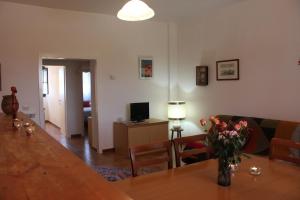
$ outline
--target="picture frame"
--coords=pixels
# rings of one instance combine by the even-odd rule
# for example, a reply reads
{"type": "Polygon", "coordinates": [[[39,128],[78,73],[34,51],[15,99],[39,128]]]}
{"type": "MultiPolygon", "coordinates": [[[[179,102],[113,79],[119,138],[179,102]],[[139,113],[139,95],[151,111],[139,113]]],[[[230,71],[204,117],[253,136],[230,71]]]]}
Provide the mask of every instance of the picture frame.
{"type": "Polygon", "coordinates": [[[142,79],[149,79],[153,78],[153,57],[139,57],[139,78],[142,79]]]}
{"type": "Polygon", "coordinates": [[[208,66],[196,66],[196,85],[199,86],[207,86],[208,84],[208,66]]]}
{"type": "Polygon", "coordinates": [[[218,81],[229,80],[239,80],[239,59],[233,59],[231,60],[225,60],[217,61],[216,64],[216,78],[218,81]]]}

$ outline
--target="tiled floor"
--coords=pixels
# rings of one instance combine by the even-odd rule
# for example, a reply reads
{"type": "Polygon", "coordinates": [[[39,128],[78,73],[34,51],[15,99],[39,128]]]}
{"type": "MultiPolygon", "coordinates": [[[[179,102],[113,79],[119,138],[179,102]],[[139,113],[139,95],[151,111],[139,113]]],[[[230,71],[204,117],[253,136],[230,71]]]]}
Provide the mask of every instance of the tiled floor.
{"type": "Polygon", "coordinates": [[[81,137],[81,136],[70,139],[65,138],[60,132],[59,128],[58,128],[50,123],[46,123],[45,128],[46,132],[47,132],[54,138],[64,146],[79,157],[80,158],[87,164],[92,167],[95,166],[105,166],[120,167],[124,167],[129,168],[130,166],[130,160],[124,156],[118,155],[113,152],[108,152],[101,154],[97,153],[95,150],[90,147],[87,137],[81,137]]]}

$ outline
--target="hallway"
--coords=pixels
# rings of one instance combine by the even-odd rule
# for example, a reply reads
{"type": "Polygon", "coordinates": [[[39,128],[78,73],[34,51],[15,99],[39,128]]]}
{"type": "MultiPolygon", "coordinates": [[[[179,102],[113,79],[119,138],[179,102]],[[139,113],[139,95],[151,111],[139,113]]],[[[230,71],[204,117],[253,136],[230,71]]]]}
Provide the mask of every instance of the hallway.
{"type": "Polygon", "coordinates": [[[66,148],[72,152],[85,162],[88,165],[92,168],[105,165],[105,166],[120,167],[130,167],[130,160],[127,158],[123,156],[115,154],[113,151],[109,151],[102,154],[97,153],[96,150],[92,149],[89,144],[88,139],[87,137],[82,138],[84,137],[79,136],[73,137],[70,139],[64,137],[60,132],[59,128],[50,123],[46,123],[45,128],[46,132],[60,143],[66,148]]]}

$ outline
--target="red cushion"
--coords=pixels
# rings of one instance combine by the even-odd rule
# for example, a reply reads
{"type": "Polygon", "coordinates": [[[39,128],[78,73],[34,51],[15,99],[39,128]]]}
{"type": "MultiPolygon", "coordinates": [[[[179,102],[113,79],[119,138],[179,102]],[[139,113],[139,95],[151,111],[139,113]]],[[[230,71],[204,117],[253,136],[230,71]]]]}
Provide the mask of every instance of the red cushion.
{"type": "Polygon", "coordinates": [[[204,147],[206,147],[206,145],[205,145],[200,141],[195,141],[197,142],[192,142],[187,144],[186,146],[190,148],[196,148],[200,149],[204,147]]]}
{"type": "Polygon", "coordinates": [[[91,107],[91,102],[89,101],[84,101],[83,104],[84,109],[86,107],[91,107]]]}

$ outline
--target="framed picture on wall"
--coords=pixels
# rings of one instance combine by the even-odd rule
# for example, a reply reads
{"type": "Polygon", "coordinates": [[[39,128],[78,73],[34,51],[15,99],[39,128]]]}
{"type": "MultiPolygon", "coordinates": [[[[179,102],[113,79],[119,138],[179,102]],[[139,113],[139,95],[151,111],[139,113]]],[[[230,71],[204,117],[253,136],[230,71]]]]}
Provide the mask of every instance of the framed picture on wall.
{"type": "Polygon", "coordinates": [[[239,59],[233,59],[231,60],[227,60],[217,61],[216,64],[216,77],[218,81],[225,80],[239,80],[239,59]]]}
{"type": "Polygon", "coordinates": [[[208,66],[196,66],[196,85],[199,86],[207,86],[208,84],[208,66]]]}
{"type": "Polygon", "coordinates": [[[151,79],[153,76],[153,58],[151,57],[139,57],[139,78],[142,79],[151,79]]]}

